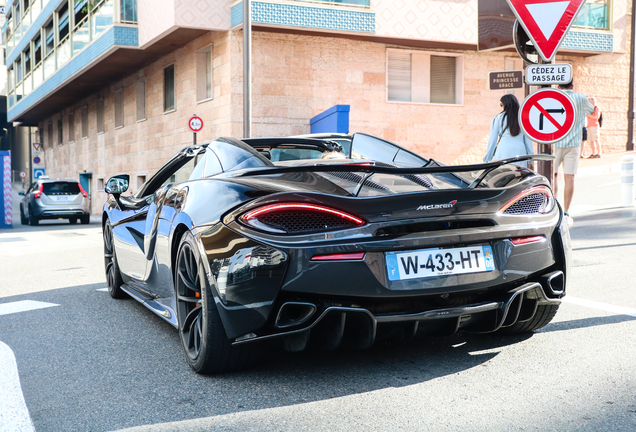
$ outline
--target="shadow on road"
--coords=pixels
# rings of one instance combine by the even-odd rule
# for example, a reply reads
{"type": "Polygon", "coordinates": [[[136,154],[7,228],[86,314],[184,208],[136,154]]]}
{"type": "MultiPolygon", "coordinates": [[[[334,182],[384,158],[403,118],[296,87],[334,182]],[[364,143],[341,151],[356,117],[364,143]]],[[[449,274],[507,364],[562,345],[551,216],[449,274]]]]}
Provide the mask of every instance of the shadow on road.
{"type": "Polygon", "coordinates": [[[500,348],[526,340],[533,335],[510,336],[461,334],[443,338],[419,337],[407,344],[379,343],[367,350],[312,351],[291,353],[276,349],[268,349],[259,365],[253,369],[232,374],[205,376],[196,375],[187,365],[176,330],[134,300],[113,300],[96,285],[74,287],[3,299],[4,302],[28,299],[56,303],[59,307],[0,317],[0,339],[12,348],[16,355],[26,401],[37,430],[113,430],[145,424],[164,423],[257,409],[280,407],[420,383],[474,368],[496,357],[500,348]]]}

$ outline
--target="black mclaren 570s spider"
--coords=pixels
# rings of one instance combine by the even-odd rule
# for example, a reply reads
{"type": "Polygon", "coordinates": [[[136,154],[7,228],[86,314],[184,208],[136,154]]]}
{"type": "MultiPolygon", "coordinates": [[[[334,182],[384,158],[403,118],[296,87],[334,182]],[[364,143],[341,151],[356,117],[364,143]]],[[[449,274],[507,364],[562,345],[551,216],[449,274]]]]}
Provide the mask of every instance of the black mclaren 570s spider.
{"type": "Polygon", "coordinates": [[[543,155],[524,156],[482,164],[446,166],[376,137],[360,134],[248,139],[223,138],[183,149],[155,173],[135,194],[127,194],[129,175],[110,177],[105,188],[110,196],[103,209],[104,260],[109,292],[113,298],[132,297],[176,327],[190,366],[198,373],[219,373],[247,367],[255,362],[264,341],[276,340],[290,352],[312,347],[332,350],[339,346],[366,348],[384,337],[408,340],[419,334],[447,335],[462,331],[516,333],[532,331],[548,324],[557,312],[569,276],[571,248],[567,223],[546,179],[515,162],[550,159],[543,155]]]}

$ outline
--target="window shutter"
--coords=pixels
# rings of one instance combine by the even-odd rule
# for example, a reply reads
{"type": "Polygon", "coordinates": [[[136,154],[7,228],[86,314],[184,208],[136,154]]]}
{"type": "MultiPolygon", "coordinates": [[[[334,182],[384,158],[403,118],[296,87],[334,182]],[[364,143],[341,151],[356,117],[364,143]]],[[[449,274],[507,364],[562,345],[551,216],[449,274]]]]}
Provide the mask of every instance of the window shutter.
{"type": "Polygon", "coordinates": [[[456,58],[449,56],[435,56],[431,55],[430,63],[431,67],[430,80],[430,103],[452,104],[456,104],[456,58]]]}
{"type": "Polygon", "coordinates": [[[388,100],[390,101],[411,102],[411,53],[402,53],[394,51],[389,51],[388,56],[388,100]]]}
{"type": "Polygon", "coordinates": [[[146,119],[146,97],[145,78],[139,80],[136,84],[136,120],[138,121],[146,119]]]}
{"type": "Polygon", "coordinates": [[[124,117],[123,108],[124,104],[123,95],[123,89],[114,92],[114,108],[115,126],[116,128],[124,126],[124,117]]]}

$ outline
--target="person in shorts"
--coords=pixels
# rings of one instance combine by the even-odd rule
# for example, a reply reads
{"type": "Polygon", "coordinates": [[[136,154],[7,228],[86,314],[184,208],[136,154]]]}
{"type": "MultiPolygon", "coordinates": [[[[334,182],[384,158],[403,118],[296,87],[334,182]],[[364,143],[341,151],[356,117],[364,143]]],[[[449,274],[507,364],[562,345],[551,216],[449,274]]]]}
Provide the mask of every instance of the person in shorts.
{"type": "Polygon", "coordinates": [[[563,164],[564,180],[564,200],[563,202],[564,214],[571,225],[572,219],[569,214],[569,210],[574,192],[574,179],[577,172],[578,164],[581,152],[582,140],[582,131],[586,119],[586,115],[594,113],[594,106],[590,103],[585,95],[576,93],[572,90],[573,86],[573,81],[568,84],[559,85],[559,88],[565,92],[573,101],[576,108],[576,115],[573,127],[569,134],[563,139],[554,143],[555,156],[554,165],[554,170],[555,178],[553,184],[554,193],[556,198],[558,191],[558,187],[556,179],[561,164],[563,164]]]}
{"type": "Polygon", "coordinates": [[[596,104],[596,99],[593,97],[591,97],[587,100],[594,106],[594,110],[592,114],[587,115],[588,135],[588,140],[591,146],[591,154],[589,158],[601,158],[601,152],[599,122],[599,118],[601,113],[599,108],[596,104]]]}

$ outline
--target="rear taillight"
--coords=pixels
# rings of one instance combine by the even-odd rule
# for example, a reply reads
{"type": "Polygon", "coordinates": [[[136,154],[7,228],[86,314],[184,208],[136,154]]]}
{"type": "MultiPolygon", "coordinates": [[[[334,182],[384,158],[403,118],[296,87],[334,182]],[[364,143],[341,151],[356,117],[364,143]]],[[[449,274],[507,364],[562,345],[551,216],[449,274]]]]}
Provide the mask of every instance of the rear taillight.
{"type": "Polygon", "coordinates": [[[239,217],[239,221],[253,228],[271,233],[284,234],[303,234],[359,227],[366,223],[360,218],[339,210],[313,204],[295,203],[280,203],[261,207],[250,211],[239,217]]]}
{"type": "Polygon", "coordinates": [[[331,254],[323,255],[316,255],[311,258],[311,261],[344,261],[359,260],[363,260],[365,256],[365,252],[356,252],[354,253],[331,254]]]}
{"type": "Polygon", "coordinates": [[[500,208],[499,212],[509,215],[545,214],[553,210],[555,206],[554,196],[549,188],[545,186],[538,186],[522,192],[513,198],[500,208]]]}
{"type": "Polygon", "coordinates": [[[82,188],[81,184],[78,183],[78,185],[80,189],[80,191],[84,198],[88,198],[88,195],[86,191],[82,188]]]}
{"type": "Polygon", "coordinates": [[[34,193],[34,199],[40,199],[43,192],[43,184],[41,184],[38,191],[34,193]]]}
{"type": "Polygon", "coordinates": [[[545,237],[541,235],[537,235],[539,236],[530,236],[511,238],[511,242],[515,245],[521,245],[530,243],[539,242],[545,240],[545,237]]]}

